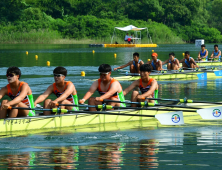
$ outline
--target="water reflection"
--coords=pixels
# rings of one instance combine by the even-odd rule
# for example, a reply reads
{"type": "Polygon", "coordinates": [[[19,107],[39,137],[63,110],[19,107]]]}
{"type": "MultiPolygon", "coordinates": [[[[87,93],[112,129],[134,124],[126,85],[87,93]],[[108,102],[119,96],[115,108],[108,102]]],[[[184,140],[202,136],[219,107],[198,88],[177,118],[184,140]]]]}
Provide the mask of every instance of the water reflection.
{"type": "MultiPolygon", "coordinates": [[[[179,128],[168,128],[153,130],[149,130],[130,132],[122,132],[125,136],[132,137],[138,137],[138,140],[132,141],[120,142],[118,138],[115,138],[116,142],[106,142],[113,135],[106,131],[106,136],[101,136],[100,141],[93,144],[87,144],[81,145],[81,141],[79,145],[58,147],[43,146],[37,147],[29,147],[30,152],[24,151],[16,152],[4,151],[5,154],[1,154],[0,159],[0,168],[11,169],[39,169],[39,167],[43,167],[53,169],[149,169],[153,168],[168,169],[187,169],[191,167],[200,168],[206,166],[210,169],[212,167],[221,167],[222,165],[220,161],[214,161],[218,159],[218,154],[222,154],[222,146],[221,148],[222,138],[221,127],[216,127],[212,128],[206,127],[200,128],[187,128],[183,129],[179,128]]],[[[58,138],[58,142],[65,146],[64,140],[58,138]]],[[[89,143],[94,142],[88,133],[89,143]]],[[[45,138],[46,142],[42,141],[43,144],[50,142],[45,138]]],[[[95,141],[100,137],[98,132],[97,138],[95,141]]],[[[76,137],[75,140],[82,141],[76,137]]],[[[120,131],[118,136],[122,136],[120,131]]]]}
{"type": "Polygon", "coordinates": [[[140,168],[147,168],[145,169],[153,168],[157,168],[159,164],[158,163],[158,159],[157,155],[159,150],[158,145],[159,145],[159,141],[155,139],[150,139],[152,140],[143,140],[140,142],[140,146],[139,151],[140,155],[139,160],[140,164],[140,168]]]}
{"type": "Polygon", "coordinates": [[[32,157],[29,155],[32,153],[23,153],[21,154],[5,155],[1,160],[1,162],[5,165],[1,168],[5,167],[3,168],[12,169],[21,170],[25,169],[29,169],[29,167],[33,165],[32,157]]]}

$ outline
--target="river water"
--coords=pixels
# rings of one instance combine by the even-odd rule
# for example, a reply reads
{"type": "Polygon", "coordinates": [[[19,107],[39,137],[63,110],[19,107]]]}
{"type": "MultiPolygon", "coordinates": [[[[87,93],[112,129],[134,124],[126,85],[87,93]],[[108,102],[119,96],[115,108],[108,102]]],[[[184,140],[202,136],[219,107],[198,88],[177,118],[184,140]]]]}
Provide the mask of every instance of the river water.
{"type": "MultiPolygon", "coordinates": [[[[119,127],[110,131],[103,129],[92,131],[83,130],[77,132],[73,129],[56,131],[49,131],[36,134],[30,133],[26,135],[14,137],[10,136],[1,136],[0,141],[0,165],[1,169],[107,169],[148,169],[152,168],[167,169],[221,169],[222,164],[220,160],[222,149],[221,126],[201,126],[178,128],[165,128],[136,126],[122,129],[120,124],[115,126],[119,127]]],[[[92,80],[99,78],[98,69],[99,64],[107,63],[114,67],[124,64],[132,59],[133,52],[139,52],[141,60],[145,61],[149,58],[153,50],[158,53],[160,60],[167,60],[169,52],[174,52],[179,60],[183,58],[182,54],[186,51],[190,51],[192,57],[196,58],[199,50],[194,44],[172,45],[161,45],[157,48],[104,48],[100,47],[89,48],[88,45],[26,45],[0,45],[0,87],[6,86],[7,82],[5,75],[8,67],[13,66],[18,66],[22,72],[21,80],[27,82],[30,86],[34,95],[34,100],[39,95],[45,91],[47,87],[53,83],[53,69],[57,66],[64,66],[68,71],[68,75],[66,78],[74,83],[78,93],[78,97],[82,98],[93,82],[92,80]],[[80,77],[81,71],[85,71],[86,77],[80,77]],[[50,67],[46,66],[46,61],[50,61],[50,67]],[[38,60],[35,59],[35,55],[38,55],[38,60]],[[116,52],[117,58],[113,57],[116,52]],[[91,53],[94,49],[95,53],[91,53]]],[[[159,97],[164,98],[172,98],[177,99],[186,97],[195,100],[220,101],[221,97],[222,79],[209,80],[163,81],[158,82],[160,88],[159,93],[159,97]]],[[[206,46],[210,55],[213,50],[213,44],[207,44],[206,46]]],[[[132,82],[120,81],[121,85],[125,88],[132,82]]],[[[113,77],[120,75],[116,72],[112,72],[113,77]]],[[[130,99],[130,94],[125,97],[130,99]]],[[[49,98],[56,98],[53,95],[49,98]]],[[[98,96],[97,92],[94,96],[98,96]]]]}

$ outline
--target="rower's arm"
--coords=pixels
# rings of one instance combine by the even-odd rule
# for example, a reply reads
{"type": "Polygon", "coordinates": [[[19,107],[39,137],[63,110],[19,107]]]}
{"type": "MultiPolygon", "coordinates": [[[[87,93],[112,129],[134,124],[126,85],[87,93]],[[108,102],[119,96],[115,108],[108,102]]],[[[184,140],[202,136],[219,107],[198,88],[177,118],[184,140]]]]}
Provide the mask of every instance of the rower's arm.
{"type": "Polygon", "coordinates": [[[211,58],[213,58],[214,54],[214,50],[211,55],[211,58]]]}
{"type": "Polygon", "coordinates": [[[196,67],[199,67],[196,63],[194,59],[193,58],[190,60],[192,64],[193,63],[196,67]]]}
{"type": "Polygon", "coordinates": [[[175,61],[179,68],[180,68],[179,60],[177,58],[175,61]]]}
{"type": "Polygon", "coordinates": [[[206,53],[204,57],[205,59],[208,55],[208,51],[206,49],[206,53]]]}
{"type": "Polygon", "coordinates": [[[185,59],[182,59],[178,62],[180,63],[184,63],[185,59]]]}
{"type": "Polygon", "coordinates": [[[139,96],[146,98],[147,97],[148,97],[153,94],[155,90],[158,86],[157,81],[155,80],[153,80],[151,84],[151,86],[149,90],[143,94],[139,96]]]}
{"type": "Polygon", "coordinates": [[[74,83],[69,83],[67,86],[66,90],[64,92],[61,96],[54,100],[54,102],[58,103],[62,101],[66,100],[66,98],[74,92],[76,95],[76,90],[74,85],[72,84],[74,83]]]}
{"type": "Polygon", "coordinates": [[[145,63],[141,60],[140,63],[142,65],[145,63]]]}
{"type": "Polygon", "coordinates": [[[121,91],[120,87],[121,89],[121,87],[120,83],[117,81],[115,82],[113,82],[110,87],[109,91],[105,93],[105,94],[100,97],[101,100],[102,98],[102,100],[110,98],[111,96],[119,91],[121,91]]]}
{"type": "Polygon", "coordinates": [[[202,58],[200,56],[200,51],[198,54],[198,58],[202,58]]]}
{"type": "Polygon", "coordinates": [[[219,51],[217,56],[214,58],[219,58],[220,55],[221,57],[221,51],[219,51]]]}
{"type": "Polygon", "coordinates": [[[141,80],[137,80],[135,81],[128,87],[123,91],[124,96],[134,89],[136,87],[139,85],[139,81],[141,80]]]}
{"type": "Polygon", "coordinates": [[[168,59],[161,64],[163,65],[169,62],[169,59],[168,59]]]}
{"type": "Polygon", "coordinates": [[[114,71],[118,69],[121,69],[126,67],[132,64],[134,62],[132,61],[128,62],[127,64],[120,66],[116,68],[114,68],[114,71]]]}
{"type": "Polygon", "coordinates": [[[160,66],[160,70],[162,70],[162,61],[160,60],[158,61],[160,66]]]}
{"type": "Polygon", "coordinates": [[[7,87],[3,87],[2,89],[1,87],[0,94],[0,99],[2,99],[7,93],[7,87]]]}
{"type": "Polygon", "coordinates": [[[38,97],[35,101],[34,104],[35,106],[39,103],[43,102],[52,92],[53,94],[53,85],[50,85],[45,92],[38,97]]]}
{"type": "MultiPolygon", "coordinates": [[[[91,86],[87,93],[85,95],[81,100],[84,99],[84,101],[88,100],[94,93],[97,89],[98,87],[98,80],[94,82],[91,86]]],[[[83,101],[83,103],[84,103],[84,102],[83,101]]]]}
{"type": "Polygon", "coordinates": [[[14,105],[18,104],[26,97],[28,92],[29,92],[29,87],[27,83],[24,83],[21,88],[21,91],[19,95],[15,98],[7,103],[7,104],[11,106],[14,105]]]}

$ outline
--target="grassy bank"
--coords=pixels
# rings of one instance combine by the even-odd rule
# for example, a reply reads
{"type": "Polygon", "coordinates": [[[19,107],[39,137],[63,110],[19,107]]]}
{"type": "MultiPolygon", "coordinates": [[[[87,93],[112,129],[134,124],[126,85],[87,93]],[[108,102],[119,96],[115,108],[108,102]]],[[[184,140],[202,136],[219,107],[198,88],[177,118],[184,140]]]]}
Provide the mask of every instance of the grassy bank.
{"type": "MultiPolygon", "coordinates": [[[[0,25],[0,43],[40,43],[49,44],[53,43],[58,44],[94,44],[111,43],[111,39],[113,34],[114,27],[121,27],[126,26],[131,24],[140,27],[147,27],[153,43],[160,44],[173,44],[184,43],[180,37],[176,35],[177,34],[164,24],[150,21],[141,21],[125,19],[125,20],[118,21],[110,19],[101,19],[94,16],[81,16],[73,17],[71,16],[64,19],[55,19],[47,17],[41,20],[35,20],[19,21],[3,25],[0,25]]],[[[124,39],[126,32],[121,31],[117,30],[116,34],[118,38],[116,40],[119,44],[124,43],[124,39]]],[[[148,43],[147,32],[142,30],[142,43],[148,43]]],[[[128,34],[134,33],[129,31],[128,34]]]]}
{"type": "Polygon", "coordinates": [[[51,43],[60,39],[62,39],[62,37],[57,31],[49,30],[32,30],[28,32],[19,32],[17,31],[15,32],[11,31],[13,32],[4,31],[0,32],[0,43],[6,43],[10,44],[21,43],[27,44],[28,43],[45,43],[43,44],[51,43]]]}
{"type": "MultiPolygon", "coordinates": [[[[0,43],[3,44],[110,44],[111,42],[111,36],[107,37],[89,38],[76,39],[72,38],[63,38],[61,34],[57,31],[44,29],[45,30],[32,30],[29,32],[17,32],[19,31],[14,32],[10,32],[4,31],[0,32],[0,43]]],[[[180,44],[185,43],[179,37],[172,34],[166,34],[159,30],[159,32],[154,34],[153,33],[152,42],[156,44],[180,44]]],[[[125,44],[124,37],[121,38],[121,36],[114,39],[120,44],[125,44]]],[[[147,37],[144,38],[143,37],[141,43],[144,44],[150,43],[150,39],[149,42],[147,37]]]]}

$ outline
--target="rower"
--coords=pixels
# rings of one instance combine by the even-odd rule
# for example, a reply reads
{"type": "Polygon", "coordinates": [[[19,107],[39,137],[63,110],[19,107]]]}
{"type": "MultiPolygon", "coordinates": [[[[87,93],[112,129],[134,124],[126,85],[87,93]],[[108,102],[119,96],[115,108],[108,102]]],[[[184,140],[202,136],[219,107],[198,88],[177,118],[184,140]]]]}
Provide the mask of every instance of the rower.
{"type": "Polygon", "coordinates": [[[185,58],[181,60],[180,59],[180,63],[183,63],[183,67],[188,68],[195,68],[200,66],[196,65],[196,63],[192,57],[190,57],[190,55],[189,51],[186,51],[185,54],[185,58]]]}
{"type": "MultiPolygon", "coordinates": [[[[67,70],[63,67],[56,67],[53,72],[55,82],[47,88],[47,90],[35,100],[35,105],[37,105],[39,103],[44,101],[44,107],[45,109],[49,109],[58,107],[58,104],[63,104],[78,105],[78,99],[77,92],[74,85],[71,81],[65,81],[65,77],[67,76],[67,70]],[[55,94],[57,98],[55,100],[47,99],[46,98],[53,93],[55,94]]],[[[61,106],[61,109],[66,109],[76,111],[80,110],[79,109],[78,107],[66,106],[61,106]]],[[[49,111],[44,111],[44,115],[49,115],[53,112],[49,111]]]]}
{"type": "Polygon", "coordinates": [[[218,48],[218,45],[214,45],[214,50],[211,55],[211,58],[215,59],[215,58],[219,60],[220,62],[221,60],[221,52],[218,48]]]}
{"type": "Polygon", "coordinates": [[[204,60],[204,58],[207,62],[208,60],[208,52],[205,48],[205,44],[202,44],[201,46],[201,50],[198,54],[198,61],[204,60]]]}
{"type": "MultiPolygon", "coordinates": [[[[123,91],[124,96],[134,89],[135,87],[139,87],[140,90],[142,94],[140,95],[138,91],[134,90],[131,97],[131,101],[134,102],[142,102],[146,100],[143,98],[158,98],[158,84],[156,80],[150,77],[149,76],[152,70],[152,68],[150,64],[145,64],[140,67],[140,74],[141,78],[140,79],[135,81],[128,87],[123,91]]],[[[153,100],[149,100],[149,102],[156,103],[158,103],[157,102],[153,100]]],[[[131,107],[137,107],[136,104],[131,104],[131,107]]]]}
{"type": "Polygon", "coordinates": [[[157,70],[158,71],[162,70],[162,61],[158,59],[157,60],[158,54],[156,53],[152,53],[151,58],[152,56],[152,61],[149,61],[145,64],[151,64],[152,70],[157,70]]]}
{"type": "Polygon", "coordinates": [[[172,51],[170,54],[169,52],[169,59],[163,62],[162,65],[166,64],[167,62],[167,69],[170,70],[177,70],[181,67],[179,65],[179,61],[176,57],[175,59],[175,55],[172,51]]]}
{"type": "Polygon", "coordinates": [[[34,104],[33,97],[31,89],[28,84],[19,80],[21,76],[21,72],[19,68],[17,67],[8,67],[6,76],[9,84],[1,89],[0,92],[0,99],[1,99],[6,95],[8,95],[11,100],[12,101],[4,100],[2,101],[0,109],[0,118],[4,118],[8,117],[12,118],[13,117],[18,117],[35,116],[35,111],[33,110],[17,110],[19,109],[6,110],[10,107],[16,107],[35,108],[34,104]]]}
{"type": "Polygon", "coordinates": [[[140,66],[144,64],[144,63],[143,61],[139,59],[139,53],[135,52],[133,55],[133,60],[124,65],[120,66],[116,68],[114,68],[114,71],[118,69],[120,69],[124,68],[128,66],[130,66],[130,73],[137,73],[141,72],[138,70],[140,70],[140,66]]]}
{"type": "MultiPolygon", "coordinates": [[[[89,99],[88,104],[91,105],[101,105],[103,100],[106,99],[122,101],[124,102],[125,100],[123,93],[121,84],[118,81],[111,77],[111,66],[107,64],[103,64],[99,66],[100,78],[94,82],[91,86],[89,90],[81,100],[79,100],[79,103],[82,104],[87,100],[89,99]],[[98,93],[99,91],[100,97],[93,98],[95,97],[91,97],[97,89],[98,93]]],[[[118,103],[110,102],[106,104],[108,104],[114,106],[122,107],[126,107],[127,106],[123,103],[118,103]]],[[[91,108],[90,106],[89,110],[92,111],[96,111],[96,108],[91,108]]]]}

